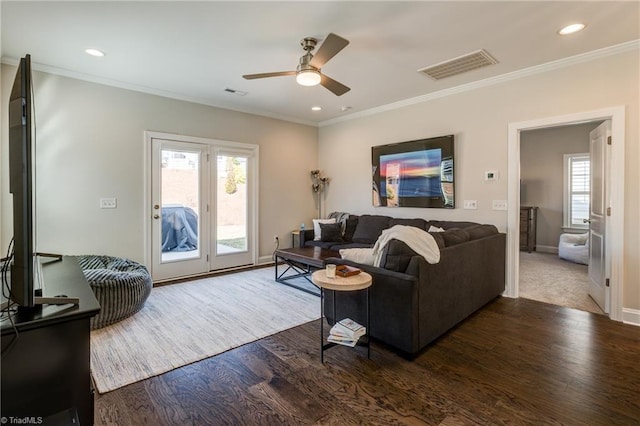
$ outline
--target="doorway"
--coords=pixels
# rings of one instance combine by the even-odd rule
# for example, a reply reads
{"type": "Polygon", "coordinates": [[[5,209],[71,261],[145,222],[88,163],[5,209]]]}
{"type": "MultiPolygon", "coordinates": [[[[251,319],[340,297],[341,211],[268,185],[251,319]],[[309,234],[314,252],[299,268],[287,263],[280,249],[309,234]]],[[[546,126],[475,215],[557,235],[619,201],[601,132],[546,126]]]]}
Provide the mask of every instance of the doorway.
{"type": "Polygon", "coordinates": [[[607,219],[607,239],[605,243],[607,248],[608,277],[609,287],[607,287],[609,305],[609,317],[618,321],[622,319],[622,291],[623,261],[622,250],[624,238],[623,218],[624,208],[624,186],[625,106],[546,118],[509,124],[508,147],[509,174],[508,179],[508,218],[507,229],[508,233],[507,262],[507,284],[504,296],[519,298],[519,261],[520,247],[519,242],[520,214],[520,140],[521,132],[525,131],[593,121],[610,119],[612,128],[611,134],[613,142],[610,148],[610,168],[606,180],[610,183],[609,204],[610,210],[607,219]],[[609,243],[615,240],[615,245],[609,243]]]}
{"type": "Polygon", "coordinates": [[[521,231],[521,250],[519,256],[519,293],[521,297],[595,313],[603,314],[604,303],[598,306],[589,290],[589,268],[588,250],[595,245],[589,243],[589,206],[593,187],[590,183],[590,175],[594,168],[589,154],[591,132],[601,124],[602,120],[580,123],[522,131],[520,135],[520,203],[522,226],[529,225],[521,231]],[[522,235],[529,231],[536,234],[528,239],[529,244],[522,244],[522,235]]]}
{"type": "Polygon", "coordinates": [[[217,270],[256,264],[257,255],[257,175],[258,147],[254,145],[154,132],[147,132],[147,185],[148,191],[145,227],[148,231],[146,253],[154,282],[204,274],[217,270]]]}

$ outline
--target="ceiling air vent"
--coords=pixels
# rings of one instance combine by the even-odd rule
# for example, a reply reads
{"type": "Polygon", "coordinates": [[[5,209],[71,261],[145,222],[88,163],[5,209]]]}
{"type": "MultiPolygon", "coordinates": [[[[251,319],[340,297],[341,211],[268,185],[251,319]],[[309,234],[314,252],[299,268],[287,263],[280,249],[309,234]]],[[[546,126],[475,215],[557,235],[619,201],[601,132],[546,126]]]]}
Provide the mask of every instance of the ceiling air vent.
{"type": "Polygon", "coordinates": [[[418,72],[425,74],[433,79],[438,80],[456,75],[490,65],[496,64],[497,62],[489,53],[484,50],[480,50],[437,64],[423,68],[418,70],[418,72]]]}

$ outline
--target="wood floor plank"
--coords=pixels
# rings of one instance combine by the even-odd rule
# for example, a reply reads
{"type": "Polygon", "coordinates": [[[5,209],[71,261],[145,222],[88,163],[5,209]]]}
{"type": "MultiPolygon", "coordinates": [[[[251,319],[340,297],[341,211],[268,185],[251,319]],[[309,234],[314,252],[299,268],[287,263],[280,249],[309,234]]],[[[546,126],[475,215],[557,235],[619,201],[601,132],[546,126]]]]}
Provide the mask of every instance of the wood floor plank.
{"type": "Polygon", "coordinates": [[[374,342],[369,360],[362,348],[334,347],[325,352],[325,364],[320,363],[319,321],[305,324],[159,376],[96,397],[96,425],[103,425],[240,425],[347,425],[370,424],[427,425],[633,425],[640,419],[640,328],[611,321],[607,317],[526,300],[501,298],[491,303],[445,335],[412,360],[403,358],[385,346],[374,342]]]}

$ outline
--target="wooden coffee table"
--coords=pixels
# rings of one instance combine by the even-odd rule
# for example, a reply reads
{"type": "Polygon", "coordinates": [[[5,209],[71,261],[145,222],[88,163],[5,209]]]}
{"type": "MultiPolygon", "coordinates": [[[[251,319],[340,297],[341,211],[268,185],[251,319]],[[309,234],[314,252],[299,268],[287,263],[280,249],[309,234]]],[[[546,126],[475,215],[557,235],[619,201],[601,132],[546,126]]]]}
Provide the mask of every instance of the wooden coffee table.
{"type": "MultiPolygon", "coordinates": [[[[358,342],[358,345],[366,346],[367,350],[367,358],[370,358],[370,317],[369,294],[369,289],[372,284],[372,276],[364,271],[352,276],[344,277],[337,276],[333,278],[327,278],[325,270],[316,270],[312,276],[312,281],[320,288],[321,294],[321,301],[320,335],[321,343],[320,349],[321,355],[321,364],[324,360],[324,351],[338,344],[331,342],[325,344],[324,339],[324,322],[325,318],[324,309],[324,290],[343,291],[357,291],[364,290],[366,293],[366,334],[359,339],[364,339],[364,343],[358,342]]],[[[337,317],[336,306],[336,296],[334,293],[333,302],[333,313],[335,322],[341,320],[337,317]]]]}
{"type": "Polygon", "coordinates": [[[297,278],[304,278],[310,283],[316,286],[310,278],[310,276],[313,270],[324,268],[326,263],[326,259],[333,257],[340,257],[338,252],[316,247],[297,247],[299,248],[277,249],[274,254],[275,259],[275,280],[280,283],[287,285],[305,292],[319,296],[321,295],[320,291],[314,291],[291,282],[290,281],[297,278]],[[278,267],[281,262],[287,267],[279,274],[278,267]]]}

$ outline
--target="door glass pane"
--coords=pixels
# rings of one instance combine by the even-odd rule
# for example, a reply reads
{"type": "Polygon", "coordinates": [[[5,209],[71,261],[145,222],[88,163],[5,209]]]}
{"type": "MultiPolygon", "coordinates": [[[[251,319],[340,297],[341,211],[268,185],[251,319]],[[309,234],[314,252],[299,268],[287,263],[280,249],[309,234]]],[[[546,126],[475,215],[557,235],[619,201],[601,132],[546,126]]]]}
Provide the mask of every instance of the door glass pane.
{"type": "Polygon", "coordinates": [[[217,155],[217,201],[216,224],[216,254],[220,255],[247,251],[247,157],[217,155]]]}
{"type": "Polygon", "coordinates": [[[161,184],[162,220],[162,262],[189,259],[200,256],[199,220],[200,208],[199,193],[200,153],[171,149],[162,149],[161,154],[161,184]]]}

